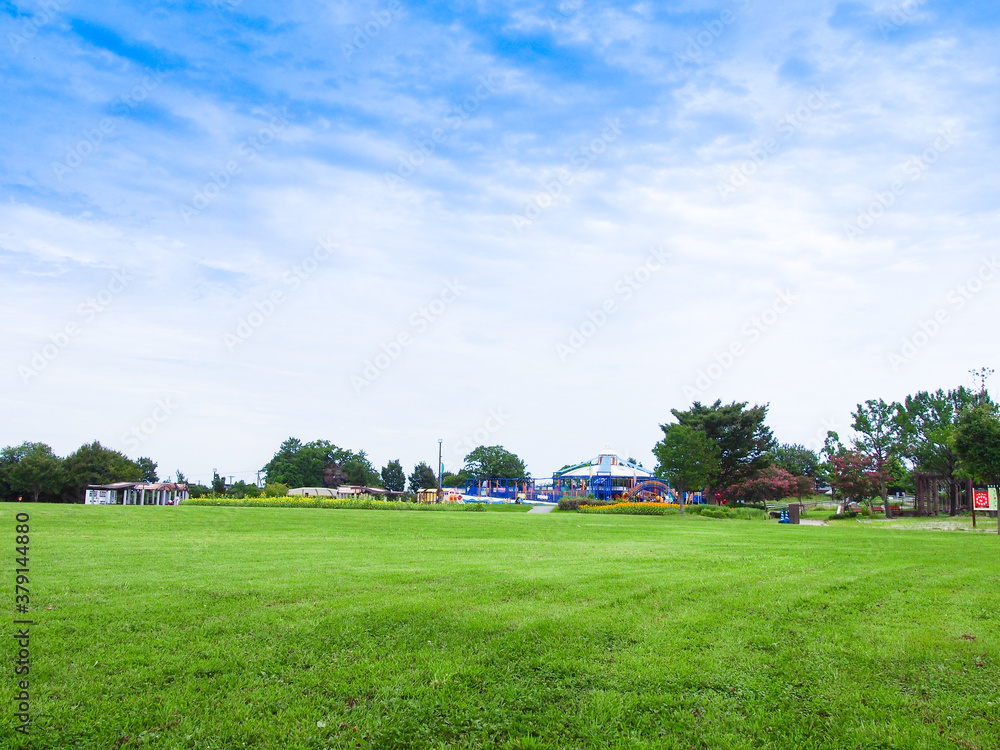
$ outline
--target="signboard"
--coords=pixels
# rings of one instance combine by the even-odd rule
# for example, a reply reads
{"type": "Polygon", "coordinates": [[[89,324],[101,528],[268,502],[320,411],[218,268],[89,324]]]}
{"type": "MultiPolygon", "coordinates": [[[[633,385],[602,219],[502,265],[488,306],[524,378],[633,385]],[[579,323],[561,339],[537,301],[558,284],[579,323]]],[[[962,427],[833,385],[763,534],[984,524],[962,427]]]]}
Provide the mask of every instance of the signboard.
{"type": "Polygon", "coordinates": [[[974,508],[977,510],[989,510],[989,494],[987,490],[974,490],[974,508]]]}
{"type": "Polygon", "coordinates": [[[998,510],[998,487],[988,487],[988,505],[987,510],[992,511],[998,510]]]}

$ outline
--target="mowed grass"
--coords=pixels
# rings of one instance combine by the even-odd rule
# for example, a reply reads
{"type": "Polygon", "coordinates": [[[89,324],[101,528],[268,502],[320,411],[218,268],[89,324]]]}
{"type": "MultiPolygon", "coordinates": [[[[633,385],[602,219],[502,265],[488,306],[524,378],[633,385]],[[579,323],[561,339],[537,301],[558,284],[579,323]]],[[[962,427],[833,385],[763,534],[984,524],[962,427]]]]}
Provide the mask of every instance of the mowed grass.
{"type": "Polygon", "coordinates": [[[8,748],[442,748],[446,747],[775,748],[996,748],[1000,746],[1000,543],[995,534],[883,529],[872,523],[814,527],[688,517],[645,517],[509,513],[446,513],[252,508],[3,505],[0,512],[7,535],[8,611],[12,611],[14,511],[31,512],[32,672],[33,724],[29,743],[13,732],[14,642],[3,638],[0,735],[8,748]]]}

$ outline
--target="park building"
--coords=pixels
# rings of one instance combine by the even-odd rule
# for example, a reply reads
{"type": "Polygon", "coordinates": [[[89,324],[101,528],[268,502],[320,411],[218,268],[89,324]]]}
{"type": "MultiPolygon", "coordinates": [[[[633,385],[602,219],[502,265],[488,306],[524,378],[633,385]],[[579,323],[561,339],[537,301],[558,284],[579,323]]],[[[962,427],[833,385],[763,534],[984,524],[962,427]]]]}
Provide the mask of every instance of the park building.
{"type": "Polygon", "coordinates": [[[150,483],[119,482],[101,485],[89,485],[85,494],[84,504],[91,505],[176,505],[189,498],[188,486],[184,483],[150,483]]]}

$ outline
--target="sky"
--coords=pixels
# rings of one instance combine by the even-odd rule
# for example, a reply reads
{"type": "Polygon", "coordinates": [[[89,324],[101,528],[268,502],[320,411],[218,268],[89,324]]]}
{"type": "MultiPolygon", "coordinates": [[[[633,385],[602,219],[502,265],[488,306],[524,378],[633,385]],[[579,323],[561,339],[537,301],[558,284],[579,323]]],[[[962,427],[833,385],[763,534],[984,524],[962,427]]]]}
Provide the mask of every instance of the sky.
{"type": "Polygon", "coordinates": [[[789,3],[742,0],[659,2],[299,2],[0,2],[0,363],[0,445],[45,441],[61,456],[92,440],[203,483],[218,473],[250,481],[289,436],[365,451],[377,469],[392,459],[435,466],[440,439],[445,469],[455,471],[476,444],[501,445],[519,455],[536,478],[610,448],[654,467],[652,450],[673,410],[718,400],[769,404],[768,422],[778,440],[818,449],[830,428],[849,436],[852,409],[865,400],[973,384],[968,370],[997,364],[998,214],[1000,5],[930,0],[789,3]]]}

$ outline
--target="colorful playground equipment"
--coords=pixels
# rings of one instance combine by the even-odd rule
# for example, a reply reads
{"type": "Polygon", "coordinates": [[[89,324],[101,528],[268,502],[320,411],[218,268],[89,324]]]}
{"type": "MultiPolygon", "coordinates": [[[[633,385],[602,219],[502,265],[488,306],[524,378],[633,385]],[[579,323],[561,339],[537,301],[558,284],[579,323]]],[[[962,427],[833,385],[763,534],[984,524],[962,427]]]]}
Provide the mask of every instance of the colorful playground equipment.
{"type": "Polygon", "coordinates": [[[665,480],[654,478],[638,482],[621,497],[622,502],[646,502],[679,503],[680,498],[676,490],[673,490],[665,480]]]}
{"type": "MultiPolygon", "coordinates": [[[[581,497],[592,496],[599,499],[635,502],[681,502],[681,496],[664,480],[654,477],[652,473],[631,459],[623,459],[607,447],[601,454],[587,461],[561,469],[553,474],[551,485],[543,485],[531,479],[497,478],[468,480],[463,497],[465,502],[554,504],[564,496],[581,497]]],[[[701,503],[700,494],[686,493],[684,499],[686,503],[701,503]]]]}
{"type": "MultiPolygon", "coordinates": [[[[602,500],[623,499],[628,493],[633,492],[638,485],[655,479],[652,473],[633,460],[622,458],[607,446],[598,456],[587,461],[561,469],[553,474],[553,486],[563,495],[583,496],[591,495],[602,500]]],[[[650,484],[646,492],[654,494],[660,491],[650,484]]]]}

